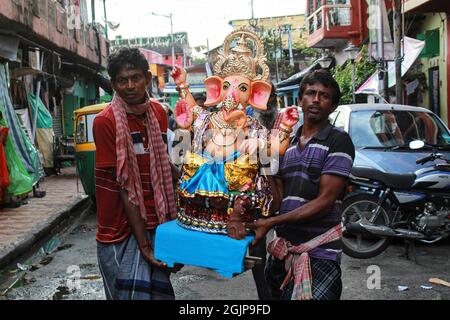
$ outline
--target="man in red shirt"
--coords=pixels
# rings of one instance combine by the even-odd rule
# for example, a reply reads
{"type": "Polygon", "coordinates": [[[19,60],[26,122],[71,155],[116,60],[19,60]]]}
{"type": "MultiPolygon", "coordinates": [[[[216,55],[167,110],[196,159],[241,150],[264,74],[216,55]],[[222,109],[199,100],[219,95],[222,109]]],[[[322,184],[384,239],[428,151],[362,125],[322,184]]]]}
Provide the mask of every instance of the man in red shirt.
{"type": "Polygon", "coordinates": [[[93,129],[96,148],[95,173],[98,229],[96,237],[98,246],[98,256],[99,266],[104,282],[106,297],[110,299],[173,299],[174,295],[169,276],[170,272],[166,264],[155,259],[154,254],[153,242],[156,226],[175,218],[175,205],[172,178],[173,167],[170,163],[165,142],[167,129],[167,116],[163,108],[155,99],[151,99],[146,89],[151,80],[148,62],[138,49],[123,48],[110,56],[108,62],[108,71],[115,94],[110,105],[97,115],[94,121],[93,129]]]}

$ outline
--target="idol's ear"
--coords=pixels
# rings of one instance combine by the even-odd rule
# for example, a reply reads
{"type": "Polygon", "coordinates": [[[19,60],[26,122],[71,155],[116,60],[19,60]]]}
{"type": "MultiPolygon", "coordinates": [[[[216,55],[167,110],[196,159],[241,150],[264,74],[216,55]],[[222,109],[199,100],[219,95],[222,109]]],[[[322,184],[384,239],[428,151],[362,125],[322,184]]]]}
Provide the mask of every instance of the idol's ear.
{"type": "Polygon", "coordinates": [[[207,99],[204,104],[206,106],[213,106],[219,104],[221,101],[221,95],[223,80],[222,78],[215,76],[211,76],[205,80],[205,86],[207,95],[207,99]]]}
{"type": "Polygon", "coordinates": [[[250,95],[249,103],[253,108],[261,110],[267,110],[267,103],[269,99],[271,91],[272,86],[271,84],[264,81],[253,81],[251,85],[251,97],[250,95]]]}

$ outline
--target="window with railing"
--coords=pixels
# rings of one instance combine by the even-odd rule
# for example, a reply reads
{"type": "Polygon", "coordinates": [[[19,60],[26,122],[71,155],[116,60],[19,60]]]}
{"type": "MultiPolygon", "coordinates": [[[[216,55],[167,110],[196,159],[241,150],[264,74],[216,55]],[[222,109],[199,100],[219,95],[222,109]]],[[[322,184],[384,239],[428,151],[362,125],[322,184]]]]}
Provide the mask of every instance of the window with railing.
{"type": "Polygon", "coordinates": [[[314,0],[308,0],[307,14],[308,18],[315,10],[313,9],[315,8],[314,5],[314,0]]]}
{"type": "Polygon", "coordinates": [[[327,31],[328,30],[333,27],[350,26],[352,22],[351,19],[352,7],[349,0],[326,0],[322,2],[322,0],[312,0],[308,2],[308,14],[307,21],[309,34],[313,33],[317,30],[322,28],[325,26],[327,31]],[[323,21],[325,18],[325,22],[323,21]]]}
{"type": "Polygon", "coordinates": [[[331,27],[338,26],[350,26],[351,24],[351,7],[326,7],[325,9],[326,25],[328,31],[331,27]]]}

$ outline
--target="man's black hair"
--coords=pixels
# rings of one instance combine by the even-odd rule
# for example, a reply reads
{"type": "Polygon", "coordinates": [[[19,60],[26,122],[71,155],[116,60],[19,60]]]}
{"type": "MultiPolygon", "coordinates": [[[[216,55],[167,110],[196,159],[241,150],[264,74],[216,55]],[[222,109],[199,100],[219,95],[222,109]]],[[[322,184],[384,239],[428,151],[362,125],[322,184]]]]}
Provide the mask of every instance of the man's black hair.
{"type": "Polygon", "coordinates": [[[305,75],[302,80],[300,84],[299,95],[299,100],[302,100],[307,85],[313,85],[319,83],[328,88],[330,88],[333,90],[332,101],[333,106],[337,106],[339,103],[341,95],[341,92],[338,84],[329,71],[325,69],[318,69],[320,70],[315,70],[305,75]]]}
{"type": "Polygon", "coordinates": [[[202,93],[196,93],[192,94],[192,95],[194,99],[194,100],[201,99],[206,100],[206,95],[202,93]]]}
{"type": "Polygon", "coordinates": [[[149,64],[144,55],[136,48],[122,47],[117,51],[108,56],[108,62],[107,71],[111,79],[111,83],[115,83],[117,74],[125,67],[135,69],[139,69],[143,71],[144,75],[147,75],[149,68],[149,64]]]}

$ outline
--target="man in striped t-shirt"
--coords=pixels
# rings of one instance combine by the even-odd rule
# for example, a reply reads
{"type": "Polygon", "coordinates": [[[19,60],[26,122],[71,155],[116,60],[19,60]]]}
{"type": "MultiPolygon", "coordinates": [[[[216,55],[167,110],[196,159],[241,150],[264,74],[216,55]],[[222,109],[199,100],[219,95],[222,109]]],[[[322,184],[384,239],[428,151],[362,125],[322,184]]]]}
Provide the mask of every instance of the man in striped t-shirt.
{"type": "Polygon", "coordinates": [[[259,220],[248,226],[254,229],[256,234],[254,244],[265,235],[270,228],[275,228],[277,237],[267,246],[271,255],[266,266],[266,276],[274,297],[281,299],[339,299],[342,291],[340,256],[342,251],[341,236],[341,202],[345,192],[346,181],[350,173],[354,158],[354,146],[348,134],[330,124],[328,118],[338,105],[340,97],[340,88],[329,72],[324,69],[307,74],[300,85],[299,99],[304,115],[304,125],[297,131],[293,145],[282,158],[277,183],[283,198],[278,215],[269,219],[259,220]]]}

